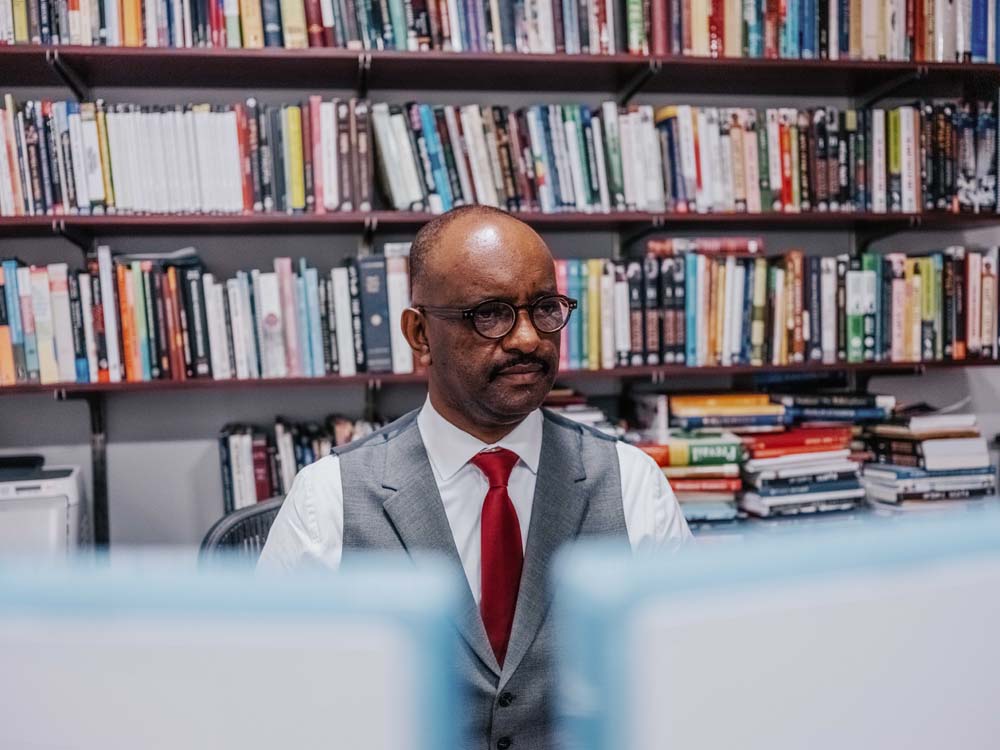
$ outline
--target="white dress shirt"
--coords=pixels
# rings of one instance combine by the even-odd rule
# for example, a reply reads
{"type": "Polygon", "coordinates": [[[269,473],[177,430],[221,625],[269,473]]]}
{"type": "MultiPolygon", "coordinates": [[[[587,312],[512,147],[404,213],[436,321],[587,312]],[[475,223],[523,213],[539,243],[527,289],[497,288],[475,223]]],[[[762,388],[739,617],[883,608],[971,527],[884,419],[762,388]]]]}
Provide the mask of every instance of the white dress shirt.
{"type": "MultiPolygon", "coordinates": [[[[461,561],[475,601],[479,603],[481,562],[480,531],[482,505],[489,486],[485,476],[470,460],[479,452],[499,447],[513,451],[520,457],[509,478],[508,493],[518,515],[523,546],[527,540],[542,440],[543,414],[537,409],[509,434],[494,444],[487,444],[451,424],[436,411],[428,398],[416,419],[461,561]]],[[[298,475],[274,523],[258,563],[260,569],[289,569],[304,565],[317,565],[335,569],[340,565],[343,547],[344,515],[341,475],[338,456],[329,455],[304,468],[298,475]]],[[[637,448],[620,441],[616,443],[620,467],[623,508],[629,541],[634,551],[650,548],[670,540],[683,540],[692,536],[663,472],[649,456],[637,448]]]]}

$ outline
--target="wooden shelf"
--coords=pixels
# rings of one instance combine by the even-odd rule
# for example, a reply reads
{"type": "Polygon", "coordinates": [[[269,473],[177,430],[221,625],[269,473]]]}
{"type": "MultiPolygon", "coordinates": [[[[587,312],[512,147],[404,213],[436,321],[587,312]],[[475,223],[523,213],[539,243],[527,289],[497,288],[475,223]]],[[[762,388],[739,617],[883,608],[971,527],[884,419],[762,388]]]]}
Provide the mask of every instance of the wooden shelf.
{"type": "Polygon", "coordinates": [[[863,96],[886,85],[913,78],[921,96],[956,95],[969,84],[995,85],[1000,78],[1000,66],[989,64],[757,59],[746,58],[646,57],[623,54],[606,56],[553,54],[362,51],[334,48],[286,49],[184,49],[21,45],[0,47],[0,68],[5,86],[59,86],[61,81],[48,60],[55,56],[87,87],[198,87],[355,89],[360,81],[361,59],[368,55],[371,64],[365,76],[368,89],[504,91],[524,92],[526,80],[532,91],[622,92],[653,63],[658,72],[643,87],[649,92],[666,93],[745,94],[749,91],[777,95],[863,96]]]}
{"type": "MultiPolygon", "coordinates": [[[[428,213],[375,211],[367,213],[207,215],[133,215],[0,217],[0,237],[38,237],[55,233],[57,225],[91,235],[244,234],[335,233],[358,233],[366,227],[366,222],[377,222],[377,227],[413,232],[433,217],[428,213]]],[[[666,214],[643,212],[583,213],[561,213],[547,214],[532,212],[515,214],[537,229],[550,231],[599,230],[615,231],[659,224],[666,228],[690,227],[710,231],[718,228],[793,229],[813,230],[830,229],[882,229],[896,231],[911,229],[953,229],[1000,224],[1000,214],[957,214],[942,212],[918,214],[892,214],[817,212],[798,213],[666,214]]]]}
{"type": "MultiPolygon", "coordinates": [[[[350,377],[334,376],[303,378],[228,380],[197,379],[181,381],[164,380],[133,383],[114,383],[27,385],[0,387],[0,396],[51,394],[58,398],[90,394],[137,394],[175,391],[216,390],[252,390],[266,388],[326,387],[331,388],[372,384],[390,385],[423,384],[427,378],[421,374],[368,373],[350,377]]],[[[967,360],[918,363],[841,363],[829,365],[814,363],[776,367],[735,366],[729,367],[690,367],[674,365],[615,368],[610,370],[570,370],[561,372],[557,378],[559,382],[602,379],[692,378],[784,374],[811,374],[850,372],[872,375],[919,374],[929,370],[956,369],[971,367],[990,367],[1000,365],[999,360],[967,360]]]]}

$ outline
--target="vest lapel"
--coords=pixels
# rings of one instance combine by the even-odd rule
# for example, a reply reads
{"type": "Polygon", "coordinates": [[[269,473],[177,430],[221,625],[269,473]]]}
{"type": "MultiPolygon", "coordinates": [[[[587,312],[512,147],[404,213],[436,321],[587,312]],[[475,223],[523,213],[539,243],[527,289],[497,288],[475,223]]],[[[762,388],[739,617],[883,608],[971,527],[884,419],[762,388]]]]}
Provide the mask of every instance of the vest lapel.
{"type": "Polygon", "coordinates": [[[587,505],[585,486],[586,473],[581,457],[581,437],[578,432],[558,426],[546,417],[543,423],[543,438],[521,580],[512,631],[498,689],[502,689],[523,659],[541,626],[551,600],[551,593],[547,582],[552,557],[558,547],[577,536],[587,505]]]}
{"type": "MultiPolygon", "coordinates": [[[[395,491],[383,502],[383,507],[408,552],[431,550],[442,552],[462,571],[461,561],[418,427],[414,424],[387,443],[383,483],[384,488],[395,491]]],[[[486,666],[499,676],[500,668],[488,640],[478,607],[463,574],[463,594],[458,629],[469,645],[486,666]]]]}

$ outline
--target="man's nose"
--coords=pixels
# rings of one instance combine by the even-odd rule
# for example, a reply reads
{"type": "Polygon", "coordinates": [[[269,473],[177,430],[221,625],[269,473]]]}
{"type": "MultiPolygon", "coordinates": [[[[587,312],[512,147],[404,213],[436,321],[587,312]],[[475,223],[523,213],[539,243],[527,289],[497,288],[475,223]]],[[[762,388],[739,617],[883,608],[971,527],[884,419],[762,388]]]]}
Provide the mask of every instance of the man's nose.
{"type": "Polygon", "coordinates": [[[530,318],[528,310],[522,309],[517,311],[517,315],[514,326],[503,341],[503,347],[508,350],[517,350],[523,353],[529,353],[535,351],[540,343],[540,339],[537,331],[530,318]]]}

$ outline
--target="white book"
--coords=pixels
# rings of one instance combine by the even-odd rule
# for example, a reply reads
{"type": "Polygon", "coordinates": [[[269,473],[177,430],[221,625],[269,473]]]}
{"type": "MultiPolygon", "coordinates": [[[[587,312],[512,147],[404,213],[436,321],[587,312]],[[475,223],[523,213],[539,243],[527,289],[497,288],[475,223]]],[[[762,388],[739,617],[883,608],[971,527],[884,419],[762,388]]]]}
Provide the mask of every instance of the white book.
{"type": "Polygon", "coordinates": [[[599,190],[600,207],[602,212],[607,213],[611,211],[611,199],[609,188],[607,166],[605,158],[605,150],[601,119],[597,117],[591,117],[591,127],[594,145],[594,150],[599,190]]]}
{"type": "MultiPolygon", "coordinates": [[[[58,362],[55,345],[55,333],[51,302],[50,286],[46,267],[31,266],[30,273],[31,302],[34,316],[36,341],[39,360],[40,382],[46,384],[59,383],[62,377],[58,362]]],[[[69,379],[70,383],[75,380],[75,375],[69,379]]]]}
{"type": "MultiPolygon", "coordinates": [[[[876,2],[861,3],[862,17],[861,27],[862,33],[861,41],[862,53],[862,58],[866,60],[877,60],[879,56],[879,14],[882,6],[876,2]]],[[[834,39],[838,37],[831,36],[830,39],[834,39]]]]}
{"type": "Polygon", "coordinates": [[[958,3],[954,0],[936,0],[935,4],[934,25],[934,60],[938,62],[956,62],[957,37],[956,16],[958,12],[958,3]]]}
{"type": "Polygon", "coordinates": [[[406,210],[424,210],[424,192],[422,184],[422,179],[418,171],[418,163],[419,155],[415,153],[413,145],[408,134],[409,128],[406,117],[402,112],[390,114],[390,127],[395,147],[399,155],[403,189],[403,199],[406,203],[406,210]]]}
{"type": "Polygon", "coordinates": [[[461,199],[463,204],[470,204],[475,201],[472,180],[463,153],[467,151],[467,146],[463,141],[459,131],[458,122],[454,106],[449,105],[444,107],[444,115],[449,139],[454,153],[456,169],[462,194],[461,199]]]}
{"type": "Polygon", "coordinates": [[[665,210],[664,179],[662,156],[657,133],[655,126],[653,108],[649,105],[639,105],[638,112],[640,147],[645,156],[641,163],[643,167],[644,181],[645,211],[661,212],[665,210]]]}
{"type": "MultiPolygon", "coordinates": [[[[828,45],[828,56],[830,60],[839,60],[839,26],[838,19],[840,0],[828,0],[828,8],[827,17],[829,21],[829,29],[828,38],[830,42],[828,45]]],[[[826,0],[819,0],[820,3],[826,0]]]]}
{"type": "Polygon", "coordinates": [[[582,171],[582,161],[579,147],[578,134],[575,119],[567,118],[562,122],[563,132],[566,140],[569,170],[573,186],[574,201],[576,210],[582,212],[588,212],[590,207],[586,199],[587,194],[582,171]]]}
{"type": "Polygon", "coordinates": [[[779,366],[783,364],[781,355],[782,345],[786,331],[785,300],[785,286],[784,277],[785,273],[783,269],[777,267],[774,274],[774,286],[775,290],[773,295],[774,305],[773,323],[771,349],[772,355],[772,365],[779,366]]]}
{"type": "Polygon", "coordinates": [[[260,277],[261,273],[259,269],[252,269],[247,284],[248,288],[245,294],[247,303],[249,307],[250,289],[252,289],[254,302],[252,310],[253,328],[254,337],[256,344],[257,359],[259,366],[259,377],[264,378],[270,377],[269,373],[268,364],[265,357],[263,317],[260,303],[261,297],[261,286],[260,277]]]}
{"type": "Polygon", "coordinates": [[[183,47],[190,48],[194,46],[194,30],[191,15],[191,3],[178,0],[182,7],[182,13],[175,15],[175,19],[180,17],[183,34],[183,47]]]}
{"type": "Polygon", "coordinates": [[[617,39],[615,23],[616,23],[616,13],[606,13],[607,50],[608,54],[616,54],[618,51],[616,47],[616,43],[617,39]]]}
{"type": "Polygon", "coordinates": [[[391,346],[392,372],[399,374],[413,373],[413,353],[402,331],[402,319],[403,311],[410,306],[408,260],[408,243],[397,243],[406,247],[406,255],[389,255],[389,248],[386,246],[386,255],[387,289],[391,346]]]}
{"type": "Polygon", "coordinates": [[[214,211],[211,173],[217,166],[217,159],[212,158],[212,147],[210,113],[200,106],[191,110],[191,134],[193,138],[195,176],[199,201],[198,210],[208,212],[214,211]]]}
{"type": "Polygon", "coordinates": [[[146,158],[144,116],[135,106],[127,115],[128,165],[140,209],[144,211],[156,211],[152,199],[154,192],[152,188],[153,176],[147,162],[146,158]]]}
{"type": "Polygon", "coordinates": [[[556,169],[558,173],[559,187],[562,199],[563,208],[576,203],[575,192],[568,156],[564,130],[562,126],[562,107],[558,105],[548,107],[549,122],[553,148],[556,160],[556,169]]]}
{"type": "Polygon", "coordinates": [[[971,59],[971,12],[972,0],[955,0],[954,4],[955,16],[955,54],[957,63],[971,59]]]}
{"type": "Polygon", "coordinates": [[[372,123],[378,155],[387,185],[389,196],[395,210],[402,211],[410,210],[410,206],[402,172],[402,158],[397,147],[397,142],[392,130],[390,119],[389,106],[385,103],[375,103],[372,107],[372,123]]]}
{"type": "Polygon", "coordinates": [[[755,127],[745,129],[743,154],[744,158],[744,173],[746,186],[747,213],[758,213],[762,211],[760,187],[760,179],[758,149],[758,140],[759,135],[756,124],[756,116],[754,112],[749,110],[745,122],[749,123],[752,119],[755,127]]]}
{"type": "MultiPolygon", "coordinates": [[[[229,156],[228,184],[229,210],[234,213],[240,213],[244,210],[243,195],[243,172],[239,141],[239,125],[236,111],[231,107],[221,115],[223,139],[229,156]]],[[[311,148],[309,144],[304,144],[305,148],[311,148]]],[[[304,110],[302,116],[308,116],[304,110]]]]}
{"type": "Polygon", "coordinates": [[[822,361],[827,364],[835,363],[837,356],[837,301],[836,297],[837,285],[837,278],[836,259],[832,257],[822,257],[821,262],[821,277],[820,281],[821,297],[821,328],[820,332],[822,355],[822,361]]]}
{"type": "Polygon", "coordinates": [[[599,291],[601,311],[601,331],[600,336],[601,352],[600,361],[602,369],[609,370],[615,367],[616,352],[615,341],[616,328],[615,311],[615,270],[613,261],[605,261],[599,285],[599,291]]]}
{"type": "MultiPolygon", "coordinates": [[[[68,279],[68,265],[64,263],[54,263],[47,266],[47,273],[51,311],[51,320],[56,359],[58,367],[58,379],[62,382],[74,382],[76,378],[76,365],[74,345],[74,333],[70,305],[68,279]]],[[[34,269],[32,277],[34,283],[35,275],[34,269]]]]}
{"type": "Polygon", "coordinates": [[[0,43],[9,45],[14,43],[13,12],[13,7],[12,0],[0,0],[0,43]]]}
{"type": "Polygon", "coordinates": [[[158,47],[158,22],[157,13],[158,3],[150,0],[143,3],[144,13],[144,45],[147,47],[158,47]]]}
{"type": "Polygon", "coordinates": [[[887,213],[887,176],[885,116],[885,109],[872,109],[871,116],[872,159],[871,193],[872,207],[873,213],[887,213]]]}
{"type": "Polygon", "coordinates": [[[735,292],[734,285],[736,270],[736,259],[730,254],[725,260],[725,272],[722,304],[721,309],[722,338],[721,343],[721,365],[728,366],[732,364],[733,342],[733,321],[732,317],[735,300],[734,296],[735,292]]]}
{"type": "Polygon", "coordinates": [[[353,325],[351,309],[351,299],[347,267],[336,267],[331,270],[331,277],[333,288],[337,336],[338,356],[340,375],[347,377],[353,376],[357,374],[354,348],[353,343],[353,325]]]}
{"type": "Polygon", "coordinates": [[[740,507],[756,514],[765,516],[769,514],[772,509],[787,505],[794,505],[802,503],[828,503],[838,501],[850,502],[863,498],[865,494],[864,488],[860,487],[855,489],[813,492],[806,492],[790,495],[762,496],[757,493],[749,492],[744,493],[740,500],[740,507]]]}
{"type": "Polygon", "coordinates": [[[250,293],[251,281],[246,272],[238,271],[236,276],[238,295],[238,306],[244,340],[243,348],[245,355],[247,370],[247,377],[254,379],[261,377],[258,361],[259,354],[257,342],[257,328],[250,301],[250,293]]]}
{"type": "Polygon", "coordinates": [[[990,63],[996,63],[996,35],[997,7],[995,2],[987,2],[987,52],[985,62],[990,63]]]}
{"type": "Polygon", "coordinates": [[[981,334],[983,347],[991,347],[993,359],[998,359],[998,332],[997,328],[998,318],[998,270],[1000,266],[1000,248],[992,247],[984,253],[982,261],[982,288],[981,293],[982,307],[982,327],[981,334]]]}
{"type": "Polygon", "coordinates": [[[172,111],[161,112],[158,118],[158,124],[161,142],[163,146],[163,157],[164,170],[166,202],[170,213],[180,213],[185,209],[180,177],[179,154],[181,153],[175,119],[172,111]],[[170,158],[164,158],[168,154],[170,158]]]}
{"type": "Polygon", "coordinates": [[[187,197],[187,211],[192,212],[201,211],[203,203],[202,190],[197,158],[197,143],[194,111],[189,108],[175,114],[178,119],[181,144],[182,183],[184,186],[187,197]]]}
{"type": "MultiPolygon", "coordinates": [[[[732,333],[730,343],[730,364],[736,364],[745,337],[749,337],[749,331],[743,331],[744,317],[743,313],[745,298],[745,287],[747,268],[743,263],[737,263],[734,268],[733,289],[732,297],[733,303],[728,316],[731,320],[732,333]]],[[[729,275],[727,272],[727,285],[729,275]]]]}
{"type": "Polygon", "coordinates": [[[629,210],[636,210],[640,208],[640,194],[636,172],[636,164],[637,160],[634,154],[634,139],[632,133],[634,125],[634,121],[630,113],[623,113],[618,117],[619,129],[619,136],[625,204],[629,210]]]}
{"type": "Polygon", "coordinates": [[[627,277],[622,266],[615,264],[614,287],[614,334],[616,365],[628,361],[631,345],[629,293],[627,277]]]}
{"type": "Polygon", "coordinates": [[[323,335],[321,324],[321,313],[319,295],[319,282],[317,269],[309,267],[305,271],[305,284],[308,322],[309,348],[311,352],[311,374],[315,377],[323,377],[326,373],[326,363],[324,358],[323,335]]]}
{"type": "Polygon", "coordinates": [[[150,155],[151,167],[155,174],[159,175],[160,179],[154,180],[153,185],[154,190],[153,197],[158,212],[167,213],[174,213],[178,210],[174,203],[174,197],[172,193],[171,177],[175,151],[171,149],[165,129],[166,119],[165,113],[157,112],[152,112],[145,117],[148,141],[150,145],[150,155]]]}
{"type": "MultiPolygon", "coordinates": [[[[609,186],[615,181],[613,173],[614,164],[621,161],[621,140],[618,109],[617,103],[613,101],[606,101],[601,103],[601,118],[604,143],[606,148],[605,161],[608,173],[609,186]]],[[[625,210],[625,200],[623,192],[609,196],[615,210],[625,210]]]]}
{"type": "Polygon", "coordinates": [[[323,190],[323,207],[329,211],[336,211],[340,208],[339,185],[339,151],[337,139],[336,103],[332,101],[320,103],[320,124],[321,128],[320,139],[322,158],[323,190]]]}
{"type": "Polygon", "coordinates": [[[12,216],[16,215],[14,204],[13,186],[10,177],[11,172],[8,157],[6,126],[6,118],[0,114],[0,215],[7,216],[12,216]]]}
{"type": "Polygon", "coordinates": [[[204,272],[202,279],[210,358],[213,379],[218,380],[230,379],[228,348],[221,291],[221,285],[215,283],[213,274],[204,272]]]}
{"type": "Polygon", "coordinates": [[[554,27],[552,9],[551,3],[545,2],[540,2],[536,5],[538,21],[538,32],[540,47],[534,51],[541,53],[547,53],[551,54],[556,53],[554,27]]]}
{"type": "MultiPolygon", "coordinates": [[[[812,469],[817,472],[826,471],[825,464],[839,464],[848,459],[851,449],[844,448],[835,450],[817,451],[807,453],[791,454],[769,458],[751,459],[744,463],[744,469],[748,472],[757,472],[782,468],[798,467],[812,469]]],[[[852,468],[856,469],[858,464],[853,464],[852,468]]]]}
{"type": "Polygon", "coordinates": [[[976,251],[967,251],[966,258],[967,304],[966,311],[966,349],[970,357],[978,356],[982,346],[981,334],[982,276],[982,255],[976,251]]]}
{"type": "Polygon", "coordinates": [[[904,213],[914,213],[918,211],[917,200],[917,184],[919,177],[919,168],[917,164],[918,154],[918,147],[917,140],[919,134],[915,133],[914,108],[910,106],[899,107],[902,196],[902,208],[904,213]]]}
{"type": "Polygon", "coordinates": [[[477,197],[477,202],[499,208],[499,200],[492,174],[485,136],[481,112],[478,105],[463,106],[461,111],[463,128],[463,132],[468,141],[470,148],[470,154],[474,154],[475,158],[471,160],[477,197]]]}
{"type": "Polygon", "coordinates": [[[77,195],[77,208],[89,212],[91,205],[88,187],[86,157],[84,148],[81,118],[79,112],[71,112],[68,116],[68,120],[70,132],[70,142],[77,195]]]}
{"type": "Polygon", "coordinates": [[[238,510],[245,506],[244,489],[242,481],[242,460],[241,439],[237,428],[231,428],[225,439],[227,443],[229,458],[230,480],[232,491],[233,509],[238,510]]]}
{"type": "Polygon", "coordinates": [[[697,343],[696,348],[697,366],[704,366],[708,364],[708,334],[709,316],[703,313],[707,309],[708,293],[708,259],[702,254],[698,254],[696,261],[696,270],[697,292],[695,310],[696,308],[696,323],[697,343]]]}
{"type": "Polygon", "coordinates": [[[89,382],[98,382],[98,372],[97,347],[93,324],[93,306],[92,279],[89,273],[82,272],[77,275],[81,303],[85,350],[88,364],[89,382]]]}
{"type": "Polygon", "coordinates": [[[460,0],[441,0],[447,3],[447,8],[450,30],[450,51],[459,52],[464,51],[459,17],[459,13],[464,11],[460,9],[460,0]]]}
{"type": "MultiPolygon", "coordinates": [[[[782,176],[779,113],[778,109],[771,108],[766,110],[766,131],[768,155],[768,177],[773,197],[771,209],[782,210],[781,192],[782,176]]],[[[763,208],[768,211],[768,206],[763,208]]]]}
{"type": "MultiPolygon", "coordinates": [[[[111,172],[113,177],[116,211],[123,213],[129,213],[133,209],[126,179],[122,177],[123,166],[119,130],[119,115],[111,105],[105,113],[105,125],[111,172]]],[[[58,124],[60,103],[55,103],[52,108],[58,124]]],[[[66,171],[60,166],[60,179],[66,179],[66,171]]]]}
{"type": "Polygon", "coordinates": [[[907,310],[915,310],[916,314],[909,315],[910,329],[906,340],[909,346],[906,356],[907,361],[914,361],[919,362],[921,358],[922,330],[922,322],[920,312],[920,301],[922,297],[922,279],[919,274],[914,274],[909,280],[906,299],[907,310]]]}
{"type": "Polygon", "coordinates": [[[236,378],[241,380],[249,378],[249,359],[247,350],[246,325],[240,291],[240,282],[234,278],[226,281],[225,290],[230,314],[232,333],[232,347],[236,378]]]}
{"type": "Polygon", "coordinates": [[[685,186],[684,191],[691,209],[696,206],[700,209],[702,205],[700,202],[695,204],[696,197],[699,192],[697,185],[697,165],[694,133],[695,115],[691,107],[687,105],[680,105],[678,109],[677,119],[679,138],[679,148],[682,176],[685,186]]]}
{"type": "Polygon", "coordinates": [[[276,421],[275,428],[275,442],[278,455],[279,478],[283,495],[291,489],[296,473],[296,464],[294,456],[294,448],[291,438],[286,429],[284,424],[276,421]]]}
{"type": "Polygon", "coordinates": [[[697,191],[697,209],[699,213],[706,213],[719,210],[717,203],[716,191],[719,185],[717,160],[718,156],[717,151],[713,151],[713,135],[714,137],[714,146],[718,148],[718,133],[717,124],[713,120],[713,109],[702,107],[697,110],[697,141],[702,179],[700,187],[697,191]]]}
{"type": "Polygon", "coordinates": [[[258,275],[260,292],[256,300],[260,314],[261,336],[261,359],[263,366],[263,378],[284,378],[288,374],[284,341],[284,329],[282,317],[282,307],[277,273],[271,272],[262,272],[258,275]]]}
{"type": "Polygon", "coordinates": [[[121,382],[122,376],[122,366],[119,344],[119,310],[115,282],[115,274],[109,247],[101,244],[98,248],[98,264],[102,303],[104,318],[109,378],[109,382],[116,383],[121,382]]]}

